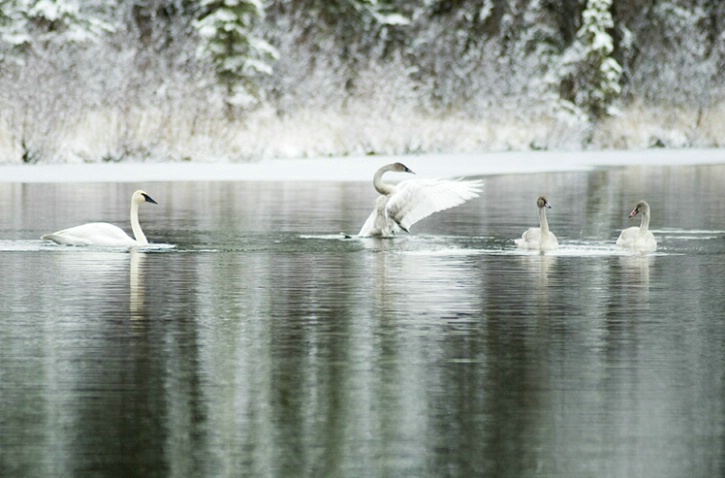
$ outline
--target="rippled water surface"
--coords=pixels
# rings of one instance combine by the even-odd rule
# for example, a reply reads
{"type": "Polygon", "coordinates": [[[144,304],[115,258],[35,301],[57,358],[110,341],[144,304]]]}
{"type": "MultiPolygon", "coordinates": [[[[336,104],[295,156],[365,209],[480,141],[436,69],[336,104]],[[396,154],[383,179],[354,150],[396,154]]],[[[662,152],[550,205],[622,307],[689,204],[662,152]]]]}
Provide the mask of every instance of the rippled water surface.
{"type": "Polygon", "coordinates": [[[328,477],[431,476],[708,477],[725,475],[725,204],[722,200],[725,166],[612,169],[581,173],[486,177],[483,197],[415,225],[412,235],[393,240],[345,239],[338,232],[358,232],[376,197],[369,183],[203,182],[129,184],[0,184],[0,476],[291,476],[328,477]],[[141,207],[141,222],[154,247],[131,251],[60,247],[37,240],[41,234],[89,221],[108,220],[128,229],[128,197],[140,185],[160,204],[141,207]],[[650,202],[659,250],[650,255],[626,254],[613,246],[620,229],[639,223],[626,217],[638,199],[650,202]],[[536,222],[535,198],[545,192],[553,205],[548,217],[562,249],[546,256],[515,251],[512,240],[536,222]]]}

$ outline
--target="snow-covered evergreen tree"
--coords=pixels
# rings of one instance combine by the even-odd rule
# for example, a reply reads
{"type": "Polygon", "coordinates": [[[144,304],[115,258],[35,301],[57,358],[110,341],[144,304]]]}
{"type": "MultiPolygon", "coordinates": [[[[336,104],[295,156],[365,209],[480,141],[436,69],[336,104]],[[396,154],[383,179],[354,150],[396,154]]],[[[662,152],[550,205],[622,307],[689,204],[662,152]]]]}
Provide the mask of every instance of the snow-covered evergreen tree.
{"type": "Polygon", "coordinates": [[[225,99],[228,109],[227,113],[231,116],[236,108],[251,104],[259,99],[260,94],[255,80],[261,75],[272,75],[271,63],[278,58],[277,50],[263,39],[254,35],[254,23],[264,15],[264,9],[261,0],[202,0],[202,16],[194,23],[202,40],[198,49],[199,56],[211,62],[218,81],[224,89],[225,99]]]}
{"type": "Polygon", "coordinates": [[[0,60],[11,58],[21,62],[22,56],[33,50],[36,54],[52,45],[61,46],[99,40],[106,33],[113,31],[112,25],[101,18],[100,12],[93,8],[81,8],[80,0],[3,0],[0,4],[0,60]]]}
{"type": "Polygon", "coordinates": [[[22,49],[23,46],[29,44],[30,39],[29,30],[27,23],[27,17],[23,14],[22,5],[22,0],[5,0],[0,3],[0,62],[5,61],[15,53],[22,49]]]}
{"type": "Polygon", "coordinates": [[[113,30],[111,25],[99,18],[95,11],[79,0],[20,0],[26,10],[28,19],[38,40],[42,42],[80,43],[88,41],[94,41],[104,34],[113,30]]]}
{"type": "Polygon", "coordinates": [[[4,0],[0,17],[0,23],[7,23],[7,28],[3,28],[2,39],[16,45],[35,43],[40,44],[54,43],[58,44],[71,43],[80,43],[97,39],[102,35],[112,30],[112,25],[102,20],[93,8],[82,9],[80,0],[4,0]],[[1,21],[1,17],[6,17],[6,22],[1,21]]]}
{"type": "Polygon", "coordinates": [[[611,14],[612,0],[588,0],[582,15],[582,25],[578,31],[576,40],[564,55],[562,68],[559,72],[561,100],[570,103],[595,119],[605,116],[611,112],[612,103],[621,93],[622,66],[611,56],[614,50],[613,37],[607,32],[615,26],[611,14]]]}

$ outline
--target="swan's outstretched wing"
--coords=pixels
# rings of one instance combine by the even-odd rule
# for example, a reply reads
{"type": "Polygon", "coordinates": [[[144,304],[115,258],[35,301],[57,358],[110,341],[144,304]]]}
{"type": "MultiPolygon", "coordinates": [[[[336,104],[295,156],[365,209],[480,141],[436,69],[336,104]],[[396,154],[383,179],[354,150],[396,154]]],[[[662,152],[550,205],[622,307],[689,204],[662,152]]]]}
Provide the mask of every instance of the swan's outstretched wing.
{"type": "Polygon", "coordinates": [[[481,181],[464,181],[433,179],[424,179],[420,180],[409,180],[401,182],[396,186],[396,190],[389,198],[386,208],[387,215],[391,218],[402,228],[407,231],[414,224],[424,218],[436,212],[450,208],[461,204],[468,200],[478,197],[482,186],[481,181]]]}

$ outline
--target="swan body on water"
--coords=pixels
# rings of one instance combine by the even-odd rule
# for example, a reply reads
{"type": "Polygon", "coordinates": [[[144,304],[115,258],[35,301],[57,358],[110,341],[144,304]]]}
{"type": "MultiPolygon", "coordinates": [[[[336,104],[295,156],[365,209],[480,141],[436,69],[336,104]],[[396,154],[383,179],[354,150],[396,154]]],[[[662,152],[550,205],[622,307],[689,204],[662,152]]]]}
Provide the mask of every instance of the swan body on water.
{"type": "Polygon", "coordinates": [[[142,190],[138,190],[133,193],[131,200],[130,220],[134,238],[129,237],[122,229],[112,224],[100,222],[90,223],[66,229],[50,234],[43,235],[41,239],[55,242],[62,245],[86,246],[124,247],[143,246],[148,245],[148,241],[141,228],[138,217],[139,205],[145,202],[156,204],[158,203],[142,190]]]}
{"type": "Polygon", "coordinates": [[[558,241],[555,235],[550,231],[546,214],[546,209],[552,208],[545,196],[537,197],[536,206],[537,204],[540,227],[530,228],[524,232],[520,238],[514,241],[518,248],[525,249],[545,251],[549,251],[558,249],[558,241]]]}
{"type": "Polygon", "coordinates": [[[372,212],[357,235],[361,237],[391,237],[401,230],[408,232],[411,226],[422,219],[432,214],[461,204],[471,199],[478,197],[482,186],[480,181],[460,180],[430,179],[406,180],[395,185],[384,183],[382,177],[387,172],[402,172],[414,174],[411,170],[401,163],[394,163],[382,167],[375,173],[373,181],[374,187],[382,195],[377,198],[372,212]]]}
{"type": "Polygon", "coordinates": [[[639,252],[648,252],[655,251],[657,247],[657,243],[653,234],[649,231],[650,215],[650,208],[647,202],[643,200],[638,202],[634,209],[629,215],[629,219],[641,213],[641,223],[639,227],[630,227],[623,230],[616,242],[617,246],[639,252]]]}

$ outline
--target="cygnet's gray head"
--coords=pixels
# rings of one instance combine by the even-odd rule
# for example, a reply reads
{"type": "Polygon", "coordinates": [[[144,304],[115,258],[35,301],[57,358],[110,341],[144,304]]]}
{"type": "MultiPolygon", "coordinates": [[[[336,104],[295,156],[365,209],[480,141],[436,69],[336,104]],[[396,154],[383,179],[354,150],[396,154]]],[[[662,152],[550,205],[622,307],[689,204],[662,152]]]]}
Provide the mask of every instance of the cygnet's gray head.
{"type": "Polygon", "coordinates": [[[551,206],[545,196],[539,196],[536,203],[538,208],[540,209],[545,208],[551,208],[551,206]]]}
{"type": "Polygon", "coordinates": [[[642,200],[637,203],[637,204],[634,209],[629,215],[630,218],[635,216],[640,213],[644,215],[649,215],[649,206],[647,202],[643,200],[642,200]]]}

